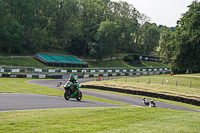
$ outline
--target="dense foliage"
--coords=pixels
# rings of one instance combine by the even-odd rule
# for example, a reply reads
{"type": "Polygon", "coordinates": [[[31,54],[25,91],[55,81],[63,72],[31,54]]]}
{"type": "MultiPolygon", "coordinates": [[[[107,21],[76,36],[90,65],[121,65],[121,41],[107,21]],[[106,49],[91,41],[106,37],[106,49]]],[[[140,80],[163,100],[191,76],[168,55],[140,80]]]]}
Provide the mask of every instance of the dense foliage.
{"type": "Polygon", "coordinates": [[[133,62],[133,58],[128,55],[124,55],[123,57],[123,61],[131,63],[133,62]]]}
{"type": "Polygon", "coordinates": [[[146,55],[153,51],[159,46],[160,54],[162,58],[165,62],[171,62],[171,68],[173,72],[200,71],[200,8],[200,4],[197,0],[187,7],[190,9],[185,13],[183,15],[181,19],[177,21],[177,26],[168,28],[168,27],[161,25],[158,26],[149,22],[149,18],[135,9],[134,6],[125,2],[114,2],[110,0],[0,0],[0,14],[1,18],[0,25],[0,52],[13,54],[47,52],[57,49],[63,49],[67,52],[84,57],[87,56],[100,60],[105,56],[110,56],[111,58],[117,53],[121,52],[146,55]]]}
{"type": "Polygon", "coordinates": [[[124,52],[147,54],[153,50],[158,46],[159,34],[159,28],[154,24],[148,22],[149,18],[143,14],[139,13],[132,5],[125,2],[113,2],[109,0],[0,0],[0,14],[1,18],[0,25],[0,51],[3,51],[7,53],[22,53],[28,51],[28,53],[45,52],[52,49],[64,49],[70,53],[85,57],[86,55],[101,60],[102,56],[109,55],[111,58],[117,51],[124,52]]]}
{"type": "Polygon", "coordinates": [[[188,5],[189,9],[186,13],[184,13],[182,17],[178,22],[177,20],[177,25],[174,33],[170,33],[170,31],[166,29],[163,29],[161,33],[160,46],[160,51],[161,55],[166,62],[171,62],[171,68],[174,73],[187,72],[185,71],[192,72],[196,72],[200,71],[200,20],[200,2],[196,1],[195,1],[190,5],[189,6],[188,5]]]}

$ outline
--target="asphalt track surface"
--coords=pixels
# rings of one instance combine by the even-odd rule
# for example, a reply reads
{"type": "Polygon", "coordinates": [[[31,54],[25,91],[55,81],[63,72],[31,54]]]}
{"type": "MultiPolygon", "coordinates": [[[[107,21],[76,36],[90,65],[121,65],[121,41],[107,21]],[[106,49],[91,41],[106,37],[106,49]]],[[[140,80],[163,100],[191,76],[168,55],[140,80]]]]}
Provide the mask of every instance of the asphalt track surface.
{"type": "MultiPolygon", "coordinates": [[[[0,93],[0,111],[24,110],[44,109],[51,108],[64,108],[85,107],[119,107],[120,105],[111,104],[99,102],[83,100],[79,101],[79,102],[75,99],[65,100],[64,97],[49,96],[32,94],[22,94],[4,93],[0,93]]],[[[132,97],[119,95],[110,94],[92,91],[82,90],[83,95],[86,95],[105,99],[129,104],[134,106],[145,107],[149,107],[145,105],[144,105],[141,98],[132,97]]],[[[56,85],[60,82],[62,82],[62,84],[66,84],[66,80],[61,79],[59,80],[34,80],[28,81],[28,83],[47,87],[63,90],[63,95],[65,90],[61,87],[56,87],[56,85]]],[[[161,102],[155,101],[155,104],[156,102],[158,108],[176,109],[177,110],[191,111],[200,112],[195,110],[179,106],[169,104],[161,102]]],[[[79,79],[79,83],[80,83],[91,81],[96,79],[79,79]]]]}
{"type": "Polygon", "coordinates": [[[78,102],[76,99],[71,99],[68,101],[66,101],[63,97],[49,96],[44,95],[28,94],[19,94],[13,93],[15,94],[9,93],[0,93],[0,100],[1,102],[0,107],[0,111],[5,111],[24,110],[32,110],[39,109],[58,108],[66,108],[85,107],[116,107],[120,105],[117,105],[105,103],[97,102],[93,101],[89,101],[83,100],[78,102]]]}

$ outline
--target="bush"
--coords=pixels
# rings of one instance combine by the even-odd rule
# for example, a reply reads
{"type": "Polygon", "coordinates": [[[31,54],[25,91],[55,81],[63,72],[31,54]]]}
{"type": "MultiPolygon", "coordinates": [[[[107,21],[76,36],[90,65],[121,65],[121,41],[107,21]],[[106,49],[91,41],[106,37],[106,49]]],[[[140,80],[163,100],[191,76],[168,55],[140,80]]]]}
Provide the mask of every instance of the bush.
{"type": "Polygon", "coordinates": [[[128,62],[133,62],[133,58],[127,55],[124,55],[123,57],[123,61],[128,62]]]}

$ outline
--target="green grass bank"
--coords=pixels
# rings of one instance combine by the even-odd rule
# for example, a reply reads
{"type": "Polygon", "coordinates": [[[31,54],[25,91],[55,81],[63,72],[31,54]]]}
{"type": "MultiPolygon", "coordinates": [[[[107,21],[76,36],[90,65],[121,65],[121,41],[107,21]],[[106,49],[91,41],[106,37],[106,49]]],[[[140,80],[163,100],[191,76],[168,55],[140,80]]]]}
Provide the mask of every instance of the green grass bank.
{"type": "MultiPolygon", "coordinates": [[[[141,61],[141,64],[132,65],[118,59],[114,59],[112,60],[108,60],[99,62],[93,61],[88,61],[88,66],[89,68],[100,67],[165,67],[168,65],[156,62],[146,61],[141,61]]],[[[17,66],[28,67],[51,68],[59,68],[57,67],[52,67],[46,66],[40,62],[36,60],[33,58],[0,58],[0,66],[4,65],[9,66],[17,66]]],[[[69,66],[68,68],[64,68],[65,69],[69,69],[69,66]]],[[[61,68],[63,69],[63,67],[61,68]]]]}
{"type": "Polygon", "coordinates": [[[110,80],[106,80],[99,82],[100,81],[95,81],[84,83],[82,84],[85,85],[94,85],[99,86],[118,87],[122,89],[126,89],[142,91],[151,92],[160,94],[164,94],[168,95],[184,97],[185,98],[194,99],[200,101],[200,90],[199,85],[200,87],[200,82],[199,77],[189,77],[179,76],[159,75],[156,75],[152,76],[147,76],[128,78],[118,79],[110,80]]]}
{"type": "Polygon", "coordinates": [[[30,111],[21,111],[5,112],[1,112],[0,127],[1,132],[11,133],[12,132],[20,133],[23,132],[32,132],[36,133],[43,132],[53,133],[57,132],[80,133],[91,133],[95,132],[102,133],[112,132],[119,133],[136,133],[140,132],[151,133],[160,133],[179,132],[183,133],[194,132],[200,132],[200,113],[172,110],[156,108],[144,108],[122,107],[119,108],[81,108],[59,109],[36,110],[30,111]]]}

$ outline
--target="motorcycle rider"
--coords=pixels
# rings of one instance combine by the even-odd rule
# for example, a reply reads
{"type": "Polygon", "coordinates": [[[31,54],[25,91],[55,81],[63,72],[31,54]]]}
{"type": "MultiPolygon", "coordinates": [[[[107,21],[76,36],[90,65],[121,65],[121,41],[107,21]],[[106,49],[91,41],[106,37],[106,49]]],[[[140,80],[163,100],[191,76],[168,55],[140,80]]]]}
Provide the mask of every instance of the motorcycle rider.
{"type": "Polygon", "coordinates": [[[149,100],[147,98],[143,97],[143,103],[147,105],[149,105],[149,100]]]}
{"type": "Polygon", "coordinates": [[[74,85],[74,83],[78,83],[78,81],[76,77],[75,78],[74,74],[70,74],[69,81],[73,83],[74,85]]]}
{"type": "MultiPolygon", "coordinates": [[[[78,81],[76,77],[75,78],[74,74],[70,74],[69,80],[68,81],[64,87],[70,82],[72,82],[74,86],[74,89],[77,89],[77,87],[79,87],[78,81]]],[[[76,90],[72,90],[74,91],[76,90]]]]}

